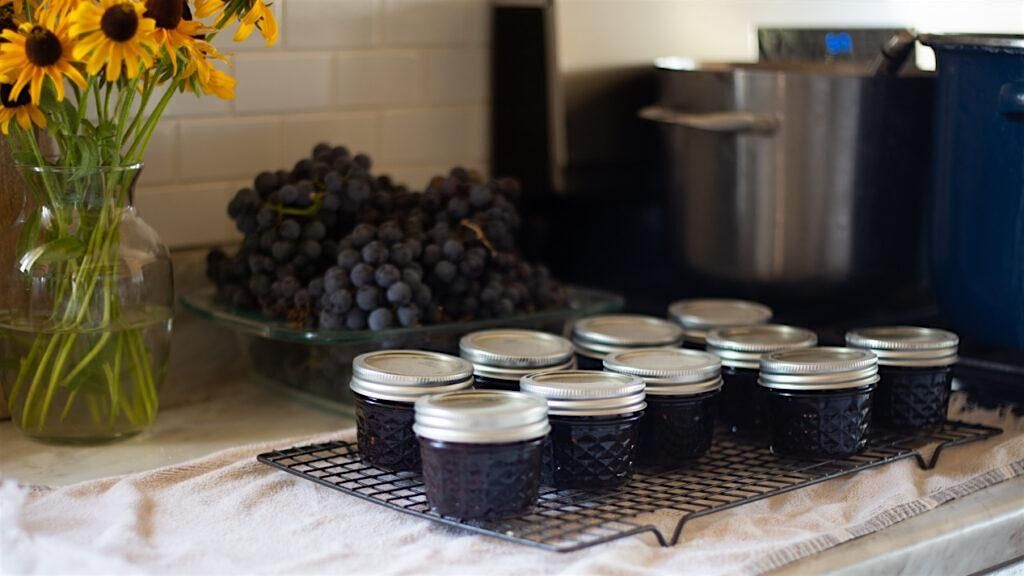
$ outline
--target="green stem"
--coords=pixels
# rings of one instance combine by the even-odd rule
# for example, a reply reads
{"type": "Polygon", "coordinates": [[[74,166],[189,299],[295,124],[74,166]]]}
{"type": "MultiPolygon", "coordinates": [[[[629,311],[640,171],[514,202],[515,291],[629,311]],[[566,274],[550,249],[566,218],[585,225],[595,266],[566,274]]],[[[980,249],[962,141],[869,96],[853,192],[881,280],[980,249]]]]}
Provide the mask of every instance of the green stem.
{"type": "Polygon", "coordinates": [[[47,418],[54,394],[57,388],[57,383],[61,373],[69,355],[73,349],[78,334],[73,332],[66,336],[64,344],[61,347],[53,366],[50,370],[50,377],[46,392],[41,406],[39,410],[39,429],[43,428],[47,418]]]}
{"type": "Polygon", "coordinates": [[[86,355],[68,374],[60,383],[60,386],[70,386],[74,380],[95,359],[106,345],[110,337],[110,332],[104,332],[96,344],[86,355]]]}
{"type": "Polygon", "coordinates": [[[71,391],[60,414],[60,421],[65,421],[68,415],[76,397],[79,389],[76,388],[71,391]]]}
{"type": "MultiPolygon", "coordinates": [[[[35,396],[43,375],[44,370],[47,365],[57,343],[60,338],[59,334],[52,334],[45,352],[36,367],[36,371],[26,396],[25,402],[22,409],[22,426],[27,429],[31,427],[31,411],[34,406],[33,400],[35,396]]],[[[41,337],[46,338],[45,334],[41,337]]]]}
{"type": "Polygon", "coordinates": [[[170,84],[154,110],[144,123],[125,156],[129,163],[140,162],[158,121],[161,117],[170,101],[183,81],[179,79],[174,79],[170,84]]]}
{"type": "Polygon", "coordinates": [[[40,352],[43,345],[43,339],[36,337],[34,341],[29,353],[22,358],[20,362],[19,371],[14,384],[7,399],[7,404],[10,409],[14,410],[15,401],[31,368],[34,364],[33,360],[40,352]]]}
{"type": "Polygon", "coordinates": [[[140,122],[144,116],[147,107],[156,87],[156,81],[150,81],[144,86],[142,98],[138,109],[127,129],[124,134],[124,140],[127,141],[136,131],[140,122]]]}
{"type": "Polygon", "coordinates": [[[123,335],[118,334],[115,344],[115,353],[114,357],[113,368],[110,370],[111,374],[108,380],[110,385],[111,397],[111,414],[109,420],[109,427],[114,427],[119,400],[121,369],[121,360],[124,342],[123,335]]]}

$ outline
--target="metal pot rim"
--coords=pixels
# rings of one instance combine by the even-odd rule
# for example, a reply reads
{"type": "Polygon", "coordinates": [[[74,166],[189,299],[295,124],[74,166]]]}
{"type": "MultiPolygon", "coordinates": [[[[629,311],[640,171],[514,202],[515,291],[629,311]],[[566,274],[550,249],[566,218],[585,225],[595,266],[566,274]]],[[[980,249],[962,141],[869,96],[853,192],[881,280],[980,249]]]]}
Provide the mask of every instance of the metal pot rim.
{"type": "Polygon", "coordinates": [[[1024,35],[1014,34],[923,34],[919,36],[919,41],[926,45],[934,47],[939,46],[949,46],[963,48],[979,47],[1024,49],[1024,35]]]}

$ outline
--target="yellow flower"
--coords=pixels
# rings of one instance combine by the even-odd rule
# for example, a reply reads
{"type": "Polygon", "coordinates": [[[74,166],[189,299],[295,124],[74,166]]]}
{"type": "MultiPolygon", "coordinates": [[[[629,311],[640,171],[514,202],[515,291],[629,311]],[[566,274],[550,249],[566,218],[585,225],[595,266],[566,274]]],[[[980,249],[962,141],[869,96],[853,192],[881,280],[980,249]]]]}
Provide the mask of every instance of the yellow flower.
{"type": "Polygon", "coordinates": [[[218,14],[223,11],[225,4],[223,0],[195,0],[195,17],[202,19],[218,14]]]}
{"type": "Polygon", "coordinates": [[[26,0],[0,0],[0,7],[10,11],[13,16],[19,19],[23,19],[25,15],[25,10],[26,0]]]}
{"type": "Polygon", "coordinates": [[[0,76],[13,84],[10,97],[16,101],[25,86],[29,86],[32,103],[39,104],[45,79],[49,78],[58,101],[65,99],[65,78],[83,88],[87,82],[74,64],[72,58],[73,46],[68,33],[69,24],[66,19],[57,20],[52,13],[42,13],[36,23],[23,23],[17,31],[4,30],[1,37],[8,42],[0,43],[0,76]]]}
{"type": "Polygon", "coordinates": [[[242,41],[249,37],[253,31],[254,27],[258,27],[263,37],[267,39],[267,46],[272,46],[276,43],[278,36],[278,26],[273,13],[269,6],[261,0],[253,0],[252,6],[246,14],[240,18],[239,26],[234,37],[234,41],[242,41]]]}
{"type": "Polygon", "coordinates": [[[155,20],[156,26],[154,33],[154,38],[159,46],[166,51],[171,63],[173,71],[177,75],[179,51],[183,49],[188,55],[196,52],[196,39],[211,31],[200,22],[184,18],[185,0],[145,0],[147,11],[145,15],[155,20]]]}
{"type": "Polygon", "coordinates": [[[48,10],[54,13],[64,15],[68,14],[78,7],[82,0],[49,0],[47,7],[48,10]]]}
{"type": "Polygon", "coordinates": [[[27,92],[22,92],[18,98],[12,100],[10,96],[13,88],[12,84],[0,84],[0,131],[5,135],[9,134],[10,123],[13,119],[26,131],[30,130],[33,123],[44,129],[47,125],[45,117],[37,106],[31,102],[31,98],[27,92]]]}
{"type": "Polygon", "coordinates": [[[153,19],[144,17],[145,5],[137,0],[102,0],[100,5],[84,1],[71,15],[72,22],[70,33],[80,38],[73,52],[74,57],[84,62],[88,74],[95,75],[106,65],[106,81],[114,82],[120,79],[123,61],[127,78],[134,79],[139,75],[141,63],[147,68],[153,65],[153,54],[159,50],[154,35],[156,24],[153,19]]]}
{"type": "Polygon", "coordinates": [[[223,100],[233,100],[235,96],[235,90],[236,80],[225,72],[219,70],[213,66],[212,60],[228,61],[225,57],[215,50],[212,44],[204,41],[198,41],[196,50],[183,76],[190,81],[186,85],[192,92],[216,95],[223,100]]]}

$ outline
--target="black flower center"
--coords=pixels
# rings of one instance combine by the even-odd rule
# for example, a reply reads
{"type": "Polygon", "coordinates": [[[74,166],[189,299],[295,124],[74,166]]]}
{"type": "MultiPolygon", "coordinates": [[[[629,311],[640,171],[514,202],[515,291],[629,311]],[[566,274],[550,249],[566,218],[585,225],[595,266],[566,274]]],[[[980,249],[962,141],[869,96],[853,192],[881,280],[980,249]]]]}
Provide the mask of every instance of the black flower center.
{"type": "Polygon", "coordinates": [[[123,3],[108,8],[104,13],[101,19],[101,28],[104,34],[113,41],[122,42],[132,39],[135,35],[139,25],[139,19],[132,5],[128,3],[123,3]]]}
{"type": "Polygon", "coordinates": [[[9,99],[13,88],[13,84],[4,84],[0,84],[0,105],[6,108],[15,108],[30,104],[31,100],[30,94],[28,90],[22,90],[17,99],[13,100],[9,99]]]}
{"type": "Polygon", "coordinates": [[[156,21],[156,26],[163,29],[171,30],[176,29],[182,18],[183,14],[184,4],[187,0],[146,0],[147,11],[144,16],[152,18],[156,21]]]}
{"type": "Polygon", "coordinates": [[[37,25],[31,29],[26,40],[25,48],[28,59],[33,65],[40,67],[45,67],[50,66],[58,62],[62,55],[62,46],[58,37],[51,31],[37,25]]]}
{"type": "MultiPolygon", "coordinates": [[[[14,9],[13,4],[8,4],[0,7],[0,32],[7,30],[16,30],[17,27],[14,16],[14,9]]],[[[7,40],[0,39],[0,43],[5,42],[7,40]]]]}

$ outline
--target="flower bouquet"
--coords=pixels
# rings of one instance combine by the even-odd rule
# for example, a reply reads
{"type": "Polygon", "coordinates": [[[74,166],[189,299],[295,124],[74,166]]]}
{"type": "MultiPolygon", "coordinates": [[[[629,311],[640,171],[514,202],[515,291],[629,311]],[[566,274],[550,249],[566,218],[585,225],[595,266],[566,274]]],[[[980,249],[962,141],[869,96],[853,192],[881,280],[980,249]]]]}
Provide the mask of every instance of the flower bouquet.
{"type": "Polygon", "coordinates": [[[8,277],[18,304],[0,311],[0,378],[15,424],[26,433],[44,439],[63,441],[97,441],[133,434],[152,423],[159,405],[157,392],[166,364],[172,319],[173,289],[170,258],[155,232],[136,215],[131,200],[146,148],[170,100],[183,92],[233,99],[235,81],[226,71],[230,56],[217,48],[213,38],[230,27],[239,42],[258,31],[270,45],[277,41],[277,23],[265,0],[0,0],[0,130],[9,144],[29,194],[21,214],[16,268],[8,277]]]}

